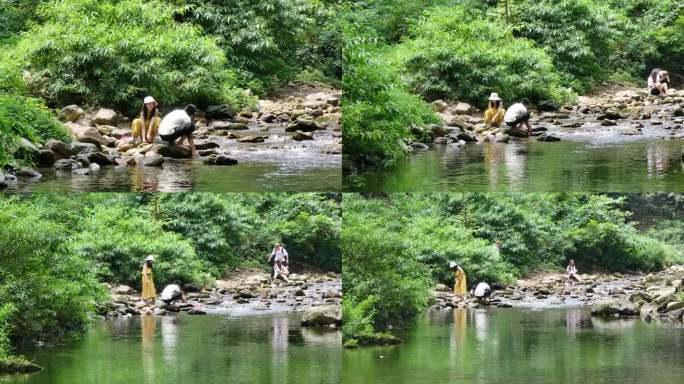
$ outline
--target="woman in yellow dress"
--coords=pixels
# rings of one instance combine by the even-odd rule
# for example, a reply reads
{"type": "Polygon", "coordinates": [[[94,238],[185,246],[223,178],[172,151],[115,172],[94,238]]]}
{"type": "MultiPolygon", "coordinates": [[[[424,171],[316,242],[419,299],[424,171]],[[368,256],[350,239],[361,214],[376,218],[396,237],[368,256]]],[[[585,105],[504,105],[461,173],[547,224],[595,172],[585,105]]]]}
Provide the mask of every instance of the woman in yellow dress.
{"type": "Polygon", "coordinates": [[[154,260],[154,256],[149,255],[146,260],[143,266],[142,275],[142,300],[144,301],[151,298],[153,305],[155,301],[156,293],[152,272],[154,260]]]}
{"type": "Polygon", "coordinates": [[[137,143],[139,138],[141,143],[152,143],[157,135],[158,134],[158,130],[161,120],[157,101],[151,96],[145,97],[143,105],[141,109],[139,117],[132,122],[132,134],[135,142],[137,143]]]}
{"type": "Polygon", "coordinates": [[[452,261],[449,266],[452,271],[454,272],[455,278],[453,293],[454,295],[459,296],[465,295],[467,292],[467,286],[466,275],[462,268],[456,263],[452,261]]]}
{"type": "Polygon", "coordinates": [[[502,124],[506,110],[503,107],[501,98],[499,97],[497,93],[491,93],[489,100],[489,104],[488,108],[485,112],[484,121],[487,128],[498,127],[502,124]]]}

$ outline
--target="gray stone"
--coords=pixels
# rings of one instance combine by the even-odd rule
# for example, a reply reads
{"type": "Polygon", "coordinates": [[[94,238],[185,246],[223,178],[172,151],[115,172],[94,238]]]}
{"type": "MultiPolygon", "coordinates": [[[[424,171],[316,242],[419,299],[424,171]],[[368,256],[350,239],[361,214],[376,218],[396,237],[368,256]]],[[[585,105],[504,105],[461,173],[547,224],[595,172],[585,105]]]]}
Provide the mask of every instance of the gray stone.
{"type": "Polygon", "coordinates": [[[81,118],[85,113],[79,106],[75,105],[70,105],[65,107],[61,109],[61,111],[66,121],[74,122],[81,118]]]}
{"type": "Polygon", "coordinates": [[[303,132],[298,130],[292,134],[292,139],[296,141],[310,140],[314,140],[313,134],[310,132],[303,132]]]}
{"type": "Polygon", "coordinates": [[[192,158],[192,153],[187,147],[174,145],[163,145],[157,149],[157,153],[165,157],[176,158],[192,158]]]}
{"type": "Polygon", "coordinates": [[[327,305],[323,306],[311,307],[305,310],[302,316],[302,325],[309,326],[320,326],[341,325],[342,321],[342,318],[339,306],[335,305],[327,305]]]}
{"type": "Polygon", "coordinates": [[[118,122],[118,115],[114,110],[105,108],[100,108],[94,116],[93,120],[96,124],[107,125],[116,125],[118,122]]]}
{"type": "Polygon", "coordinates": [[[213,154],[205,159],[204,158],[204,163],[208,165],[235,165],[239,162],[235,159],[233,159],[223,155],[219,155],[213,154]]]}
{"type": "Polygon", "coordinates": [[[69,158],[73,153],[71,145],[55,139],[50,139],[44,144],[43,149],[52,151],[57,159],[62,159],[69,158]]]}
{"type": "Polygon", "coordinates": [[[150,156],[146,156],[139,159],[138,163],[140,166],[149,167],[153,167],[162,166],[162,165],[165,161],[165,157],[159,154],[150,154],[150,156]]]}
{"type": "Polygon", "coordinates": [[[232,119],[236,114],[233,108],[226,104],[220,105],[213,105],[206,108],[205,115],[208,119],[232,119]]]}

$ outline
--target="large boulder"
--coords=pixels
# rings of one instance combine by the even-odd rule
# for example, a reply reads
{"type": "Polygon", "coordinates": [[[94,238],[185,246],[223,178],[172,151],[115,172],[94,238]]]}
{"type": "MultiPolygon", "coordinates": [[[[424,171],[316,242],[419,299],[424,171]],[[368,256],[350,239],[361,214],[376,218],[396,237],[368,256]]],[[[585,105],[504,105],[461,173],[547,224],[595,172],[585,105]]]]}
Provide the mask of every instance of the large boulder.
{"type": "Polygon", "coordinates": [[[17,144],[18,144],[17,150],[15,151],[14,156],[21,159],[34,159],[38,156],[40,151],[38,147],[29,140],[24,138],[20,138],[17,144]]]}
{"type": "Polygon", "coordinates": [[[165,157],[175,158],[179,159],[186,158],[192,158],[192,153],[187,147],[174,145],[164,145],[157,148],[157,153],[165,157]]]}
{"type": "Polygon", "coordinates": [[[235,110],[227,104],[223,104],[221,105],[216,105],[208,106],[205,112],[205,116],[210,120],[215,119],[232,119],[236,114],[235,110]]]}
{"type": "Polygon", "coordinates": [[[196,142],[195,147],[198,151],[201,150],[206,150],[215,148],[219,148],[220,146],[218,143],[210,141],[206,141],[208,142],[198,143],[197,144],[196,142]]]}
{"type": "Polygon", "coordinates": [[[104,153],[100,152],[95,152],[93,153],[89,153],[86,157],[90,163],[94,163],[102,166],[103,165],[112,165],[113,163],[112,159],[106,156],[104,153]]]}
{"type": "Polygon", "coordinates": [[[155,153],[150,152],[149,155],[144,156],[137,159],[137,164],[144,167],[156,167],[160,166],[164,163],[165,159],[162,155],[155,153]]]}
{"type": "Polygon", "coordinates": [[[602,302],[594,305],[591,310],[591,314],[594,316],[604,317],[613,316],[634,316],[638,314],[637,310],[633,303],[627,300],[616,300],[612,301],[602,302]]]}
{"type": "Polygon", "coordinates": [[[65,107],[61,109],[61,111],[66,121],[73,122],[77,121],[78,120],[84,115],[84,111],[79,106],[75,105],[70,105],[65,107]]]}
{"type": "Polygon", "coordinates": [[[287,132],[296,132],[297,130],[305,132],[311,132],[319,129],[314,120],[303,116],[300,116],[293,122],[288,125],[285,130],[287,132]]]}
{"type": "Polygon", "coordinates": [[[99,151],[99,147],[96,145],[92,143],[78,142],[73,142],[71,146],[73,155],[83,154],[87,154],[97,152],[99,151]]]}
{"type": "Polygon", "coordinates": [[[94,116],[93,120],[96,124],[107,125],[116,125],[118,122],[118,115],[114,110],[105,108],[100,108],[94,116]]]}
{"type": "Polygon", "coordinates": [[[40,150],[38,154],[35,158],[38,166],[41,167],[48,167],[53,165],[56,161],[57,160],[54,153],[52,151],[46,150],[40,150]]]}
{"type": "Polygon", "coordinates": [[[70,122],[65,123],[65,125],[69,130],[73,138],[80,142],[89,143],[93,144],[101,148],[102,143],[104,140],[98,129],[94,127],[89,127],[70,122]]]}
{"type": "Polygon", "coordinates": [[[204,163],[208,165],[235,165],[239,162],[235,159],[230,158],[224,155],[214,154],[213,154],[204,159],[204,163]]]}
{"type": "Polygon", "coordinates": [[[562,140],[558,137],[550,134],[544,133],[537,137],[538,142],[539,141],[548,142],[557,142],[562,140]]]}
{"type": "Polygon", "coordinates": [[[311,307],[305,310],[302,316],[302,325],[307,326],[318,326],[341,325],[342,322],[342,318],[339,306],[335,305],[327,305],[323,306],[311,307]]]}
{"type": "Polygon", "coordinates": [[[458,115],[462,115],[471,114],[475,112],[475,108],[471,105],[467,103],[462,102],[458,102],[452,109],[454,113],[458,115]]]}
{"type": "Polygon", "coordinates": [[[43,149],[47,150],[52,151],[57,159],[62,159],[69,158],[73,153],[71,145],[55,139],[50,139],[44,144],[43,149]]]}

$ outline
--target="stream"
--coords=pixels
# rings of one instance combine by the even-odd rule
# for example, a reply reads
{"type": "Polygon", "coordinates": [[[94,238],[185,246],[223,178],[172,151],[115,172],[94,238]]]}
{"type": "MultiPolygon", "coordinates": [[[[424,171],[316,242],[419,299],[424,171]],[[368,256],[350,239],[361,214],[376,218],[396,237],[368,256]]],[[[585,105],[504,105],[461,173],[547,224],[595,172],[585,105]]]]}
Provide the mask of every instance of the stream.
{"type": "MultiPolygon", "coordinates": [[[[668,115],[670,106],[655,105],[653,117],[647,120],[617,119],[614,126],[603,126],[595,114],[581,114],[575,111],[564,118],[543,117],[532,122],[533,127],[545,127],[548,133],[562,140],[558,142],[541,142],[533,138],[511,139],[509,143],[469,143],[464,146],[448,145],[433,145],[428,151],[418,151],[392,169],[373,171],[361,175],[361,189],[368,191],[444,191],[448,190],[469,191],[554,191],[625,192],[684,191],[684,166],[682,162],[683,146],[681,138],[684,132],[677,124],[682,118],[671,119],[668,115]]],[[[351,190],[359,187],[347,184],[344,189],[351,190]]]]}
{"type": "Polygon", "coordinates": [[[446,311],[430,311],[406,329],[395,329],[392,333],[403,339],[404,344],[388,347],[368,347],[355,350],[345,350],[343,356],[343,375],[345,384],[378,382],[395,383],[484,383],[488,384],[575,383],[680,383],[684,373],[684,329],[680,323],[646,323],[639,319],[617,320],[603,320],[591,317],[588,310],[575,308],[536,309],[530,308],[460,309],[446,311]]]}
{"type": "Polygon", "coordinates": [[[43,367],[43,371],[35,374],[7,376],[0,376],[0,383],[52,384],[107,383],[115,384],[146,383],[317,383],[341,383],[341,332],[336,330],[307,328],[300,327],[301,315],[280,313],[260,316],[221,316],[214,314],[203,316],[180,315],[168,316],[137,316],[132,318],[101,321],[93,325],[83,338],[56,346],[33,347],[19,352],[43,367]]]}

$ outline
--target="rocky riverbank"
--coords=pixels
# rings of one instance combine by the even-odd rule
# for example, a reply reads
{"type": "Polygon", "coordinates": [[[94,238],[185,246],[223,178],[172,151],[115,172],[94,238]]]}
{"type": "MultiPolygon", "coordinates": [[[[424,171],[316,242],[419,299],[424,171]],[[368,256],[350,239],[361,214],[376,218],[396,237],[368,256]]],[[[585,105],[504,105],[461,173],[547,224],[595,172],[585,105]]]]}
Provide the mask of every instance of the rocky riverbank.
{"type": "MultiPolygon", "coordinates": [[[[632,87],[611,87],[593,96],[580,96],[575,104],[567,104],[557,108],[551,103],[541,103],[535,107],[530,108],[532,116],[530,121],[533,128],[532,137],[539,141],[554,142],[581,133],[593,134],[607,132],[616,136],[656,136],[662,138],[684,138],[684,90],[671,90],[671,94],[666,97],[650,96],[646,90],[632,87]]],[[[427,150],[432,145],[464,146],[468,143],[484,143],[489,142],[506,143],[513,140],[527,139],[527,133],[505,127],[495,128],[487,128],[484,123],[483,112],[470,104],[462,102],[451,103],[441,100],[432,102],[433,108],[442,122],[425,127],[413,127],[412,131],[415,136],[424,140],[408,143],[408,150],[427,150]]]]}
{"type": "Polygon", "coordinates": [[[461,298],[453,296],[450,289],[442,284],[438,284],[432,292],[432,310],[449,310],[455,308],[476,308],[485,306],[502,307],[554,308],[591,306],[593,315],[614,317],[623,316],[640,316],[645,320],[681,321],[684,313],[684,265],[670,267],[662,271],[645,275],[605,274],[580,274],[581,282],[569,282],[561,273],[540,273],[525,279],[518,280],[516,284],[508,285],[492,284],[493,292],[489,303],[481,303],[469,297],[461,298]]]}
{"type": "MultiPolygon", "coordinates": [[[[341,156],[341,115],[340,102],[341,92],[337,90],[291,85],[276,98],[260,100],[254,109],[247,108],[237,111],[228,105],[212,105],[195,115],[197,130],[194,135],[201,162],[213,166],[226,166],[244,163],[259,162],[265,158],[274,159],[288,159],[305,156],[310,156],[314,162],[322,156],[341,156]]],[[[130,118],[110,109],[104,108],[86,111],[74,104],[61,109],[60,116],[72,138],[70,144],[53,139],[41,144],[22,139],[16,156],[33,158],[38,170],[26,167],[8,167],[0,172],[0,190],[18,182],[41,180],[40,169],[53,168],[57,177],[82,176],[95,174],[103,167],[158,167],[173,166],[190,160],[191,154],[187,148],[179,146],[170,146],[159,139],[151,144],[133,144],[130,118]]]]}
{"type": "Polygon", "coordinates": [[[101,308],[102,315],[108,318],[115,318],[148,315],[164,316],[185,313],[192,315],[212,314],[234,316],[247,316],[281,312],[302,312],[302,325],[314,326],[338,327],[342,322],[340,304],[342,296],[341,276],[335,273],[321,274],[292,274],[288,283],[281,281],[271,282],[269,275],[260,272],[240,271],[219,280],[211,287],[198,288],[191,285],[185,285],[183,299],[169,305],[157,300],[156,306],[141,300],[139,293],[125,285],[108,285],[111,293],[111,304],[101,308]]]}

